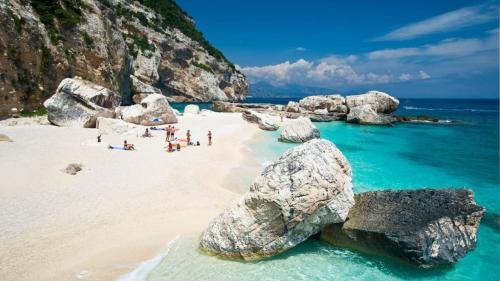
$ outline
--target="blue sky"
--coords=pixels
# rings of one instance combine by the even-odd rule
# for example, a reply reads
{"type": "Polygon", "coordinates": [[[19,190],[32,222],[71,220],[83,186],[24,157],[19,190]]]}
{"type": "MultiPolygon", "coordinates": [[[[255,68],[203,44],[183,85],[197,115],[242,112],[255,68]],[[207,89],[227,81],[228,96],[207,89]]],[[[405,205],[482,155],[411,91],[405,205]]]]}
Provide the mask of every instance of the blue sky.
{"type": "Polygon", "coordinates": [[[462,1],[458,0],[422,1],[301,1],[295,0],[281,1],[177,0],[179,4],[196,20],[198,29],[234,63],[238,65],[252,83],[263,81],[276,86],[291,84],[327,88],[343,93],[356,93],[370,89],[386,91],[399,97],[446,98],[499,98],[498,1],[462,1]]]}

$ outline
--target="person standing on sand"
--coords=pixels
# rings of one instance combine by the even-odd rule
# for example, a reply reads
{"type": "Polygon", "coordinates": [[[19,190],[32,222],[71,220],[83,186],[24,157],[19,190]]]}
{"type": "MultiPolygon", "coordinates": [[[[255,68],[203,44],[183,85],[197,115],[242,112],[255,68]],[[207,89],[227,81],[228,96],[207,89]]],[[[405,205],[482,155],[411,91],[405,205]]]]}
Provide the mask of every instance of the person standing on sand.
{"type": "Polygon", "coordinates": [[[175,126],[173,126],[171,127],[170,138],[171,140],[175,140],[174,136],[176,128],[175,130],[175,126]]]}
{"type": "Polygon", "coordinates": [[[165,129],[166,131],[166,141],[168,142],[170,139],[170,135],[171,131],[170,129],[170,125],[165,129]]]}
{"type": "Polygon", "coordinates": [[[208,134],[208,145],[211,146],[212,144],[212,133],[209,129],[208,134]]]}
{"type": "Polygon", "coordinates": [[[190,130],[187,130],[186,135],[186,137],[188,145],[189,145],[190,142],[191,144],[191,135],[190,130]]]}

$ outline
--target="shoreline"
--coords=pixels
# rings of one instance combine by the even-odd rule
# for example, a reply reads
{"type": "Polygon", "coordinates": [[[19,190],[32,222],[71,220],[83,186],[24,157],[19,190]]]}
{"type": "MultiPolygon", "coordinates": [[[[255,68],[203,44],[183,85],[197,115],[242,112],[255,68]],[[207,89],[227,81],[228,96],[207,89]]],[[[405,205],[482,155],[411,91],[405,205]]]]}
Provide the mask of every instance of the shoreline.
{"type": "MultiPolygon", "coordinates": [[[[3,235],[0,239],[1,264],[0,275],[13,280],[115,280],[136,268],[139,264],[156,256],[164,250],[167,243],[179,235],[200,235],[210,221],[233,200],[237,200],[261,170],[261,165],[252,155],[247,146],[252,139],[262,133],[259,129],[243,120],[240,114],[215,113],[205,116],[183,116],[175,126],[181,128],[180,134],[191,128],[193,139],[205,140],[205,130],[214,130],[214,146],[208,147],[203,141],[201,147],[189,147],[178,153],[168,154],[157,148],[164,145],[164,139],[156,131],[153,139],[145,139],[127,136],[130,143],[134,143],[138,149],[134,152],[114,151],[99,147],[92,147],[84,144],[96,137],[97,129],[61,128],[53,126],[0,126],[0,131],[13,139],[14,143],[0,143],[0,175],[4,179],[4,187],[0,188],[2,214],[1,218],[3,235]],[[83,162],[84,170],[72,177],[60,171],[71,162],[83,162]]],[[[124,136],[105,136],[104,140],[118,145],[124,136]]]]}

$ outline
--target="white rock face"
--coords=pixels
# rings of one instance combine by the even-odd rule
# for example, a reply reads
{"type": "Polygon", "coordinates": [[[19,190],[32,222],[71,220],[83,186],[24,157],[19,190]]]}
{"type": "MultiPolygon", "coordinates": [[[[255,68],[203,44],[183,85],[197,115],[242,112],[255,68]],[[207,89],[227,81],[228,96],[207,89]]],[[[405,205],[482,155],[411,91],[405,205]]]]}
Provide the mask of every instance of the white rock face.
{"type": "Polygon", "coordinates": [[[347,113],[348,110],[345,104],[345,98],[339,95],[328,95],[324,96],[309,96],[302,99],[299,102],[300,107],[308,111],[316,112],[316,110],[321,110],[329,112],[342,113],[347,113]]]}
{"type": "Polygon", "coordinates": [[[299,103],[291,101],[290,100],[286,107],[286,110],[287,112],[300,113],[300,108],[299,103]]]}
{"type": "Polygon", "coordinates": [[[227,209],[214,220],[210,224],[203,234],[199,247],[206,252],[232,258],[241,258],[249,260],[276,255],[293,247],[320,231],[326,225],[338,222],[344,222],[350,208],[354,203],[351,180],[352,180],[351,168],[347,160],[337,148],[330,142],[326,140],[312,140],[287,151],[275,162],[266,167],[259,177],[255,180],[250,189],[238,203],[227,209]]]}
{"type": "Polygon", "coordinates": [[[368,91],[367,93],[360,95],[346,96],[346,106],[350,109],[364,105],[370,105],[373,110],[377,113],[384,113],[388,114],[395,111],[399,105],[399,100],[383,92],[375,91],[368,91]]]}
{"type": "Polygon", "coordinates": [[[184,109],[184,114],[193,114],[198,115],[200,113],[200,109],[198,105],[190,104],[191,105],[186,105],[184,109]]]}
{"type": "Polygon", "coordinates": [[[121,101],[121,97],[112,91],[108,89],[85,80],[78,78],[67,78],[62,80],[54,95],[44,102],[44,106],[47,108],[48,116],[48,120],[52,123],[58,126],[71,127],[82,127],[91,128],[95,127],[97,117],[105,117],[114,118],[115,114],[114,108],[118,106],[121,101]]]}
{"type": "Polygon", "coordinates": [[[135,135],[139,133],[140,127],[136,125],[126,122],[122,120],[118,119],[106,118],[100,117],[97,118],[96,127],[98,130],[99,134],[106,135],[135,135]]]}
{"type": "Polygon", "coordinates": [[[244,119],[249,122],[258,124],[259,128],[263,130],[275,131],[276,130],[280,128],[279,118],[275,116],[272,116],[268,114],[261,113],[251,110],[245,110],[242,115],[243,119],[244,119]]]}
{"type": "Polygon", "coordinates": [[[162,58],[159,50],[155,50],[155,52],[145,51],[148,52],[143,54],[141,50],[133,62],[134,75],[149,84],[153,84],[157,82],[159,78],[158,69],[162,58]]]}
{"type": "Polygon", "coordinates": [[[143,82],[133,75],[130,75],[131,81],[131,89],[133,94],[132,99],[136,104],[141,103],[144,98],[151,94],[162,94],[161,90],[157,88],[143,82]]]}
{"type": "Polygon", "coordinates": [[[391,123],[391,118],[377,113],[373,110],[371,104],[367,104],[351,108],[346,121],[350,123],[363,124],[375,124],[373,125],[387,124],[391,123]]]}
{"type": "Polygon", "coordinates": [[[304,117],[300,117],[296,119],[286,119],[283,124],[281,129],[281,133],[278,141],[286,142],[290,142],[297,143],[305,142],[312,139],[320,137],[320,133],[318,129],[313,125],[309,118],[304,117]]]}
{"type": "Polygon", "coordinates": [[[140,104],[129,106],[124,106],[120,108],[121,112],[121,116],[123,120],[127,122],[146,126],[167,124],[176,123],[177,119],[175,114],[169,104],[165,96],[158,94],[151,94],[144,99],[140,104]]]}

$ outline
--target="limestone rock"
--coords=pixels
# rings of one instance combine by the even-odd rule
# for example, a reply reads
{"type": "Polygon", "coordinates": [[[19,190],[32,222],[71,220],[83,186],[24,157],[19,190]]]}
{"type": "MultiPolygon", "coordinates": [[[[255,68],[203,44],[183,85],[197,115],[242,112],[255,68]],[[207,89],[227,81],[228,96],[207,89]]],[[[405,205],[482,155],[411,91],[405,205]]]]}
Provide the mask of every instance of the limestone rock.
{"type": "Polygon", "coordinates": [[[143,82],[133,75],[130,75],[131,81],[131,88],[133,96],[132,97],[133,102],[137,104],[139,103],[150,94],[162,94],[161,90],[157,88],[143,82]]]}
{"type": "Polygon", "coordinates": [[[190,104],[188,105],[186,105],[184,109],[184,114],[193,114],[198,115],[200,113],[200,109],[198,105],[190,104]]]}
{"type": "Polygon", "coordinates": [[[325,225],[335,222],[344,222],[349,209],[354,204],[351,180],[351,168],[345,157],[331,142],[324,140],[312,140],[287,151],[275,162],[268,165],[239,202],[227,209],[210,223],[201,238],[200,248],[209,253],[232,258],[242,258],[248,260],[272,256],[288,250],[320,231],[325,225]]]}
{"type": "Polygon", "coordinates": [[[71,175],[75,175],[80,171],[82,170],[83,165],[78,163],[70,163],[64,170],[64,172],[71,175]]]}
{"type": "Polygon", "coordinates": [[[293,101],[289,101],[286,107],[286,111],[289,112],[296,113],[301,113],[299,103],[293,101]]]}
{"type": "Polygon", "coordinates": [[[243,119],[249,122],[258,124],[259,128],[263,130],[274,131],[280,128],[279,118],[278,117],[269,115],[264,113],[260,113],[252,110],[245,110],[242,115],[243,119]]]}
{"type": "Polygon", "coordinates": [[[4,141],[5,142],[13,142],[13,140],[11,138],[4,134],[0,134],[0,142],[4,141]]]}
{"type": "MultiPolygon", "coordinates": [[[[308,111],[314,112],[318,110],[326,110],[326,112],[345,113],[349,112],[345,104],[345,98],[339,95],[327,95],[325,96],[309,96],[304,98],[299,101],[299,106],[304,109],[308,111]]],[[[316,113],[319,114],[321,113],[316,113]]]]}
{"type": "Polygon", "coordinates": [[[79,127],[94,128],[97,117],[106,117],[113,118],[115,114],[114,108],[120,104],[121,100],[120,96],[108,89],[85,80],[75,77],[62,80],[55,94],[45,101],[44,105],[47,109],[48,115],[48,120],[55,125],[66,127],[79,127]]]}
{"type": "Polygon", "coordinates": [[[286,119],[283,124],[281,128],[281,132],[280,134],[279,141],[285,142],[289,142],[298,143],[305,142],[312,139],[320,137],[320,133],[318,129],[313,125],[309,118],[301,117],[295,119],[286,119]]]}
{"type": "Polygon", "coordinates": [[[139,126],[134,124],[128,123],[122,120],[118,119],[107,118],[99,117],[96,122],[96,126],[100,134],[105,135],[128,135],[141,133],[139,131],[139,126]]]}
{"type": "Polygon", "coordinates": [[[334,224],[327,227],[320,233],[322,239],[340,247],[348,247],[360,251],[391,256],[422,267],[432,267],[456,262],[475,247],[478,227],[485,210],[474,202],[472,191],[465,189],[421,189],[417,190],[390,190],[360,193],[355,196],[355,205],[350,209],[347,222],[340,224],[334,224]]]}
{"type": "Polygon", "coordinates": [[[32,1],[10,0],[0,2],[0,40],[2,49],[0,57],[0,90],[0,115],[12,115],[11,108],[23,109],[27,111],[34,110],[46,100],[48,95],[54,93],[60,81],[70,75],[77,74],[94,83],[105,87],[122,95],[124,103],[139,102],[146,94],[132,95],[134,91],[130,74],[145,83],[161,89],[164,95],[178,101],[244,100],[248,90],[248,84],[245,76],[199,33],[195,32],[196,28],[191,18],[176,5],[168,5],[167,9],[160,8],[154,1],[135,1],[119,0],[103,1],[95,0],[73,1],[52,1],[49,8],[56,12],[66,11],[71,13],[71,23],[64,20],[64,15],[47,18],[41,10],[46,6],[34,5],[32,1]],[[176,23],[168,23],[173,15],[176,23]],[[185,35],[180,29],[190,31],[185,35]]]}
{"type": "Polygon", "coordinates": [[[364,105],[355,107],[350,109],[349,113],[347,117],[346,121],[350,123],[379,125],[388,124],[394,120],[390,117],[382,114],[379,114],[373,110],[371,105],[366,104],[364,105]]]}
{"type": "Polygon", "coordinates": [[[351,110],[356,107],[368,105],[377,113],[383,113],[388,114],[394,112],[398,108],[399,104],[399,100],[383,92],[375,91],[368,91],[367,93],[359,95],[346,96],[346,103],[347,107],[351,110]]]}
{"type": "Polygon", "coordinates": [[[163,95],[157,94],[151,94],[144,99],[140,104],[129,106],[124,106],[120,108],[121,114],[121,118],[125,121],[131,123],[147,126],[159,125],[166,124],[176,123],[177,119],[175,114],[169,104],[167,100],[163,95]]]}

